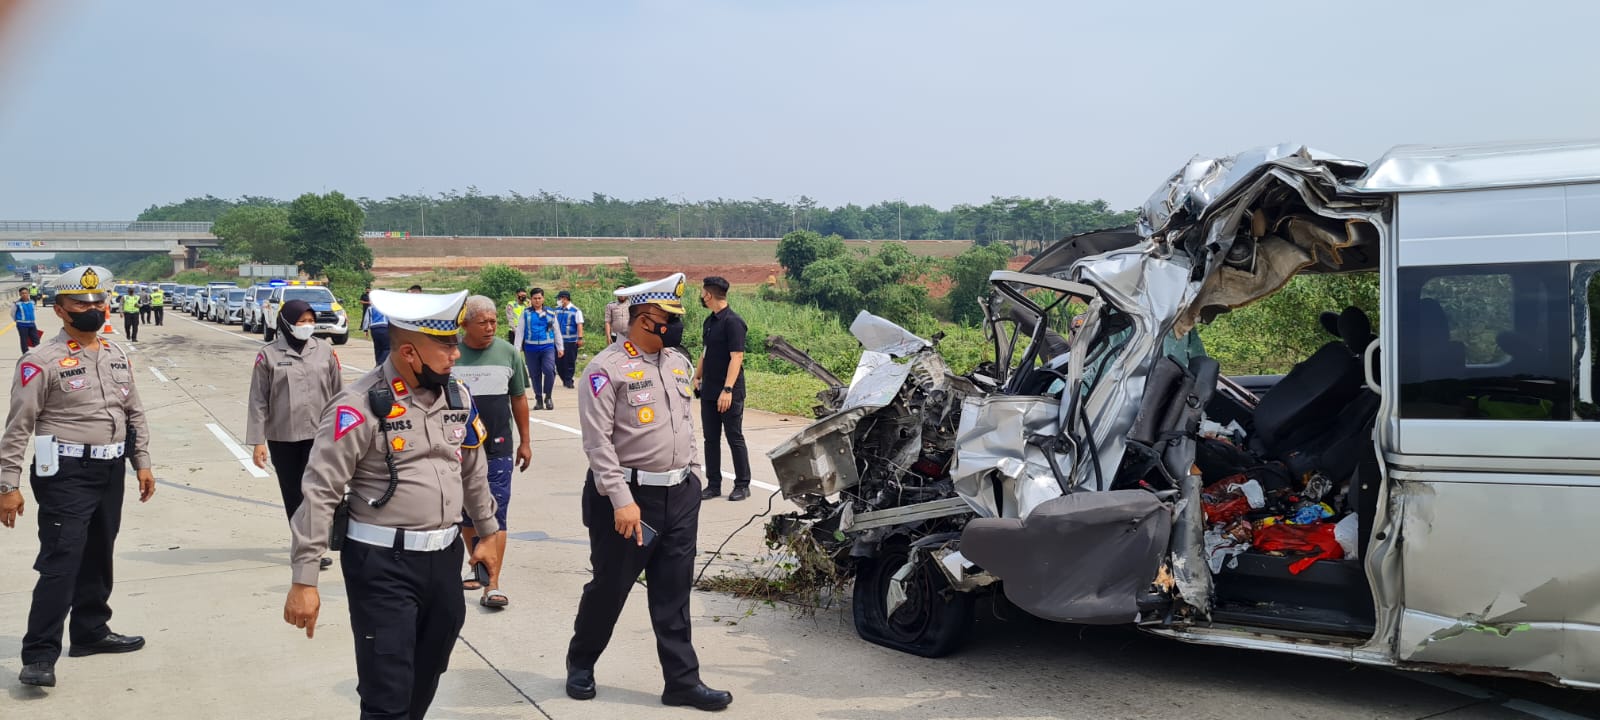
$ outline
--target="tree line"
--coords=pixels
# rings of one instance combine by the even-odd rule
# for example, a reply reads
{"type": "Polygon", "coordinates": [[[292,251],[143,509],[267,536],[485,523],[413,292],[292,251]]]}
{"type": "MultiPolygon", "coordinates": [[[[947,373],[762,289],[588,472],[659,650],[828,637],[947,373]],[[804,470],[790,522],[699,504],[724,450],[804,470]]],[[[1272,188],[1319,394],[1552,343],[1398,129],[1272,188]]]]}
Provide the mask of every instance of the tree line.
{"type": "MultiPolygon", "coordinates": [[[[1053,240],[1079,232],[1131,224],[1134,211],[1114,211],[1102,200],[1068,201],[1057,198],[994,197],[982,204],[958,204],[946,210],[897,200],[862,206],[852,203],[829,208],[804,195],[787,202],[769,199],[688,201],[680,197],[625,200],[598,193],[585,200],[552,193],[488,195],[471,186],[468,191],[353,199],[364,213],[363,231],[406,232],[416,235],[672,237],[780,237],[791,232],[806,231],[852,239],[971,240],[981,245],[1003,244],[1020,253],[1034,253],[1053,240]]],[[[215,221],[235,206],[284,207],[288,202],[258,195],[229,199],[208,196],[148,208],[137,219],[153,221],[215,221]]]]}

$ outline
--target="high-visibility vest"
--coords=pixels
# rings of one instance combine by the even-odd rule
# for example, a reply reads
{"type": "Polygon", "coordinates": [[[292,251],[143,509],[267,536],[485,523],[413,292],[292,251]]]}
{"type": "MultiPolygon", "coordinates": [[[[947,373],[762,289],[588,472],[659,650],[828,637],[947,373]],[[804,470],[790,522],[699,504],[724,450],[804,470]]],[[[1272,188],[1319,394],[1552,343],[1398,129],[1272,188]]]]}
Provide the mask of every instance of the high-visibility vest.
{"type": "Polygon", "coordinates": [[[151,293],[152,307],[164,307],[164,291],[156,290],[151,293]]]}
{"type": "Polygon", "coordinates": [[[139,311],[139,299],[137,295],[130,294],[123,297],[122,304],[122,311],[125,313],[133,313],[137,314],[139,311]]]}

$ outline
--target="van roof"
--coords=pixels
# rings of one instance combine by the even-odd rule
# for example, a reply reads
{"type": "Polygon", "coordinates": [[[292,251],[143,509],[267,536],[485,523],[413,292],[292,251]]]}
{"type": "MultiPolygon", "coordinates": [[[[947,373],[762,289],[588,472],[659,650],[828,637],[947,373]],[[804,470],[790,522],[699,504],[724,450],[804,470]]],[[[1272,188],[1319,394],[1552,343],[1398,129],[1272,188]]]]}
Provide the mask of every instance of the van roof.
{"type": "Polygon", "coordinates": [[[1600,181],[1600,140],[1513,142],[1471,145],[1404,145],[1395,147],[1372,164],[1363,176],[1350,185],[1355,191],[1377,193],[1458,190],[1600,181]]]}

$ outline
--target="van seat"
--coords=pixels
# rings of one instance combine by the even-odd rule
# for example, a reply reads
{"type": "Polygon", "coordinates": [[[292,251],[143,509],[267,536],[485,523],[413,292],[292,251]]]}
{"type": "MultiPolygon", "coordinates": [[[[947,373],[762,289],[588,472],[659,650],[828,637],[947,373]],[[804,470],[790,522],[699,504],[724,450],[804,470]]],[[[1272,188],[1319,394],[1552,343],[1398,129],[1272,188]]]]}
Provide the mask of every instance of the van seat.
{"type": "Polygon", "coordinates": [[[1254,410],[1251,449],[1260,457],[1281,457],[1294,448],[1298,439],[1317,435],[1334,422],[1340,411],[1354,399],[1364,385],[1360,356],[1372,339],[1370,321],[1360,308],[1349,307],[1342,313],[1338,325],[1344,337],[1328,343],[1292,369],[1261,401],[1254,410]]]}

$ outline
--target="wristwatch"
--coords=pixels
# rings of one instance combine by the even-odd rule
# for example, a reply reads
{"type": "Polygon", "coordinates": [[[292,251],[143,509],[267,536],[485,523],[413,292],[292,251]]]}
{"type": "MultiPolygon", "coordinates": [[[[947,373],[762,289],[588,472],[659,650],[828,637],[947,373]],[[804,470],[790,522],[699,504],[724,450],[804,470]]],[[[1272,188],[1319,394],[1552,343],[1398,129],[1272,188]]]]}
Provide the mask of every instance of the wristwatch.
{"type": "Polygon", "coordinates": [[[5,495],[20,489],[21,486],[4,483],[0,483],[0,495],[5,495]]]}
{"type": "Polygon", "coordinates": [[[734,392],[734,388],[730,386],[725,386],[721,389],[723,393],[728,393],[730,394],[734,392]]]}

